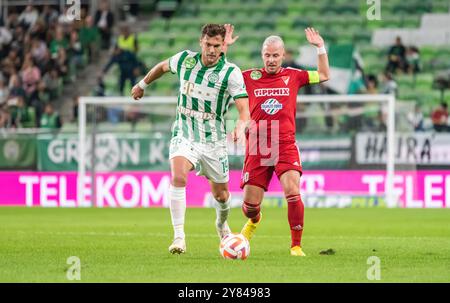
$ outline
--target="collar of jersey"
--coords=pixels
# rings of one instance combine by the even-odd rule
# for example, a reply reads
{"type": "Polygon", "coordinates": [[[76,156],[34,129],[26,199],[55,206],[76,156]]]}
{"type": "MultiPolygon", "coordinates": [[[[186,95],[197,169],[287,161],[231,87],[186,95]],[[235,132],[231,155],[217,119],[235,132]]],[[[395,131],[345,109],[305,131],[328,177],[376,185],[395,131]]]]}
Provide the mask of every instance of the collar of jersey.
{"type": "Polygon", "coordinates": [[[260,69],[262,70],[261,71],[265,74],[270,77],[273,77],[278,75],[282,73],[283,72],[285,68],[281,67],[278,73],[274,74],[270,74],[266,71],[264,67],[260,69]]]}
{"type": "Polygon", "coordinates": [[[197,57],[197,59],[201,65],[202,68],[206,68],[208,69],[216,67],[220,62],[225,60],[225,56],[223,52],[222,52],[220,56],[220,58],[217,62],[217,63],[211,66],[204,66],[202,61],[201,58],[201,53],[197,53],[195,57],[197,57]]]}

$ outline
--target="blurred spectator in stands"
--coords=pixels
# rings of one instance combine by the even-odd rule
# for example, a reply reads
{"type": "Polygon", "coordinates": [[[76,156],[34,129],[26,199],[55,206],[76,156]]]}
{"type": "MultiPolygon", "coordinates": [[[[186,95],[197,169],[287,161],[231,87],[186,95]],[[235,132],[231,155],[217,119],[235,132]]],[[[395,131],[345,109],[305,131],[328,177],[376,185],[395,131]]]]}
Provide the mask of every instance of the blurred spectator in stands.
{"type": "Polygon", "coordinates": [[[96,11],[95,16],[95,25],[99,28],[102,40],[102,49],[108,49],[110,46],[112,34],[112,30],[114,23],[114,17],[112,13],[109,9],[108,1],[102,0],[99,5],[99,10],[96,11]]]}
{"type": "Polygon", "coordinates": [[[419,131],[424,131],[423,122],[424,117],[419,104],[415,104],[413,112],[408,113],[407,117],[408,121],[414,129],[414,131],[418,132],[419,131]]]}
{"type": "Polygon", "coordinates": [[[100,35],[99,29],[94,25],[94,21],[92,16],[87,16],[85,20],[85,25],[81,27],[79,34],[80,41],[84,50],[87,50],[88,58],[90,64],[94,58],[97,58],[99,49],[97,43],[99,39],[100,35]]]}
{"type": "Polygon", "coordinates": [[[17,27],[20,27],[19,16],[19,15],[15,9],[15,7],[12,7],[8,9],[8,13],[6,25],[7,23],[9,28],[13,33],[17,27]]]}
{"type": "Polygon", "coordinates": [[[120,27],[120,34],[117,41],[118,47],[122,49],[123,50],[129,51],[135,54],[137,54],[138,50],[138,41],[137,36],[135,33],[131,33],[128,25],[124,23],[120,27]]]}
{"type": "Polygon", "coordinates": [[[405,71],[406,63],[405,65],[406,55],[406,49],[402,43],[401,38],[397,36],[396,40],[395,45],[391,46],[391,47],[388,52],[388,63],[386,67],[386,71],[389,72],[393,73],[399,71],[397,70],[405,71]]]}
{"type": "Polygon", "coordinates": [[[13,35],[13,41],[11,44],[11,48],[17,50],[17,53],[20,58],[22,58],[24,54],[24,48],[25,32],[22,27],[18,26],[20,27],[15,28],[13,35]]]}
{"type": "Polygon", "coordinates": [[[25,27],[25,29],[28,29],[32,27],[38,19],[39,15],[39,14],[36,8],[35,9],[33,5],[28,5],[25,9],[20,15],[18,20],[21,25],[25,27]]]}
{"type": "Polygon", "coordinates": [[[449,131],[448,119],[448,115],[449,116],[447,103],[444,102],[440,104],[438,108],[437,108],[432,112],[431,117],[433,125],[435,131],[440,132],[444,132],[449,131]]]}
{"type": "Polygon", "coordinates": [[[4,104],[7,100],[9,96],[9,89],[6,83],[6,81],[4,77],[0,74],[0,106],[4,104]]]}
{"type": "Polygon", "coordinates": [[[11,32],[6,26],[2,25],[0,25],[0,58],[4,58],[8,53],[9,49],[9,46],[13,38],[13,36],[11,32]]]}
{"type": "Polygon", "coordinates": [[[7,99],[14,98],[20,98],[25,99],[26,95],[25,91],[22,86],[22,84],[20,78],[18,74],[12,74],[9,81],[9,98],[7,99]]]}
{"type": "Polygon", "coordinates": [[[43,114],[41,118],[40,119],[40,126],[41,128],[54,129],[60,129],[62,126],[62,124],[60,116],[54,109],[52,104],[49,103],[45,105],[45,109],[43,114]]]}
{"type": "Polygon", "coordinates": [[[57,56],[56,61],[59,71],[59,73],[62,77],[65,82],[67,82],[72,79],[68,78],[70,74],[69,66],[69,62],[66,51],[64,48],[59,48],[57,56]]]}
{"type": "Polygon", "coordinates": [[[1,69],[6,79],[7,78],[8,79],[19,70],[20,70],[21,66],[21,61],[16,48],[15,50],[14,48],[9,51],[8,56],[1,61],[1,69]]]}
{"type": "Polygon", "coordinates": [[[366,82],[367,90],[366,88],[366,93],[369,94],[378,94],[378,81],[376,76],[372,74],[369,74],[367,77],[366,82]]]}
{"type": "Polygon", "coordinates": [[[113,55],[103,70],[103,74],[101,76],[106,73],[114,64],[118,64],[120,72],[119,79],[119,91],[122,96],[127,79],[131,81],[131,86],[134,86],[136,82],[136,76],[138,75],[140,63],[134,53],[121,49],[116,45],[114,49],[113,55]]]}
{"type": "Polygon", "coordinates": [[[9,113],[7,104],[6,103],[4,104],[0,104],[0,129],[9,127],[10,115],[9,113]]]}
{"type": "Polygon", "coordinates": [[[64,34],[63,29],[61,26],[57,26],[54,39],[50,42],[50,49],[52,57],[52,58],[56,58],[58,56],[58,52],[60,48],[67,50],[69,46],[69,43],[64,34]]]}
{"type": "Polygon", "coordinates": [[[30,51],[33,58],[36,62],[40,62],[45,58],[47,50],[47,46],[45,42],[39,39],[41,38],[37,37],[34,37],[32,40],[31,48],[30,51]]]}
{"type": "Polygon", "coordinates": [[[53,7],[49,5],[45,5],[41,14],[41,16],[47,26],[53,23],[57,22],[58,18],[58,11],[53,7]]]}
{"type": "Polygon", "coordinates": [[[30,34],[32,39],[37,38],[40,40],[45,41],[46,41],[46,25],[43,19],[41,18],[39,18],[34,25],[29,31],[30,34]]]}
{"type": "Polygon", "coordinates": [[[407,48],[406,54],[407,72],[412,75],[413,74],[420,72],[420,54],[418,48],[417,48],[413,46],[407,48]]]}
{"type": "Polygon", "coordinates": [[[381,82],[380,89],[380,93],[383,94],[392,94],[396,96],[397,96],[397,90],[398,86],[396,82],[393,78],[392,73],[388,72],[384,72],[381,76],[382,81],[381,82]]]}
{"type": "Polygon", "coordinates": [[[19,128],[24,126],[22,125],[28,122],[29,122],[31,118],[27,109],[27,107],[23,99],[24,98],[20,98],[16,97],[18,98],[10,98],[8,101],[8,110],[10,114],[10,127],[19,128]]]}
{"type": "Polygon", "coordinates": [[[42,74],[46,74],[47,73],[52,69],[57,68],[57,64],[55,59],[51,58],[51,54],[49,49],[47,48],[45,53],[42,59],[36,63],[41,71],[42,74]]]}
{"type": "Polygon", "coordinates": [[[26,95],[26,101],[29,106],[33,100],[37,98],[37,86],[41,80],[41,74],[40,70],[36,66],[33,59],[29,57],[26,57],[21,70],[20,74],[22,82],[26,95]]]}
{"type": "Polygon", "coordinates": [[[82,45],[80,41],[79,36],[77,31],[73,30],[71,33],[70,37],[70,41],[68,51],[68,56],[70,59],[70,64],[78,68],[82,67],[84,62],[83,61],[83,54],[84,56],[82,45]]]}
{"type": "Polygon", "coordinates": [[[58,92],[60,84],[60,80],[58,71],[55,66],[53,69],[52,69],[43,76],[42,83],[44,91],[48,96],[49,101],[56,99],[57,98],[59,93],[58,92]]]}

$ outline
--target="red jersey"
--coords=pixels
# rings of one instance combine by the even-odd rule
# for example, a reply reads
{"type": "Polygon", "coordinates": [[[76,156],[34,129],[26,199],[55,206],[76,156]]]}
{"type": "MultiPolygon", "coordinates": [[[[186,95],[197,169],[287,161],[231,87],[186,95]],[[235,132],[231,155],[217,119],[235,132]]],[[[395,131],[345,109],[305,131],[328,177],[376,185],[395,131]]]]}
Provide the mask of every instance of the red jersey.
{"type": "MultiPolygon", "coordinates": [[[[296,104],[298,90],[305,85],[319,82],[317,71],[311,72],[288,67],[282,69],[276,74],[269,74],[263,69],[255,69],[244,71],[243,75],[249,100],[249,107],[251,119],[256,122],[253,126],[259,126],[262,120],[267,120],[268,134],[267,138],[271,138],[271,130],[274,131],[278,128],[279,134],[279,143],[291,143],[295,142],[295,126],[296,104]],[[278,127],[272,122],[273,121],[278,121],[278,127]]],[[[250,132],[255,131],[254,129],[250,128],[250,132]]]]}

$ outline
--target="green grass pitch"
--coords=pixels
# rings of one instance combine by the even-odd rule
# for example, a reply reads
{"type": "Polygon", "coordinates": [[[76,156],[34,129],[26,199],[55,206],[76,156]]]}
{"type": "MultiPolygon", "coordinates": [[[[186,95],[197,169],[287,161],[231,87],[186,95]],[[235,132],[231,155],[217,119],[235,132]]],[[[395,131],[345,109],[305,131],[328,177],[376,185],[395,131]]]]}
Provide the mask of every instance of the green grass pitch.
{"type": "MultiPolygon", "coordinates": [[[[168,249],[172,236],[169,209],[55,209],[33,208],[0,208],[0,282],[73,282],[66,279],[67,259],[71,256],[77,256],[81,263],[81,282],[371,282],[450,282],[450,209],[306,209],[303,245],[307,257],[290,257],[289,252],[290,240],[286,209],[278,208],[263,208],[263,220],[251,242],[250,257],[244,261],[223,259],[219,254],[219,243],[214,226],[215,213],[213,209],[188,209],[186,221],[187,253],[183,255],[169,255],[168,249]],[[367,271],[372,264],[366,264],[369,256],[377,256],[380,260],[381,281],[368,280],[367,271]],[[336,252],[332,255],[321,255],[320,252],[331,248],[336,252]]],[[[230,225],[232,230],[237,233],[245,222],[241,209],[231,209],[230,225]]]]}

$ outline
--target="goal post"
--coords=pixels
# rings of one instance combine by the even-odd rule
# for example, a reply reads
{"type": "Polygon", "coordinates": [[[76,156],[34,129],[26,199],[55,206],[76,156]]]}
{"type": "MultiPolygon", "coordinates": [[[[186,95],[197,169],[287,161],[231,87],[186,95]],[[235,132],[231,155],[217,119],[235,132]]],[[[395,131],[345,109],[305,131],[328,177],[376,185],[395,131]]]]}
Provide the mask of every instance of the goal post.
{"type": "MultiPolygon", "coordinates": [[[[146,114],[157,113],[162,117],[159,125],[168,125],[161,128],[163,132],[169,133],[171,125],[175,118],[175,111],[177,103],[177,97],[157,96],[144,97],[136,102],[130,97],[100,97],[84,96],[79,98],[78,113],[78,146],[79,150],[77,184],[77,195],[79,205],[84,204],[84,197],[86,189],[86,177],[92,181],[91,188],[93,192],[90,199],[95,199],[95,174],[102,170],[96,166],[98,154],[95,150],[97,146],[95,139],[95,135],[108,133],[108,130],[100,129],[97,126],[98,113],[96,109],[105,108],[123,108],[132,106],[138,108],[138,111],[146,114]]],[[[377,104],[386,111],[386,127],[385,131],[386,145],[386,156],[384,165],[386,174],[384,195],[387,205],[393,207],[397,206],[397,197],[394,188],[395,160],[396,142],[395,135],[396,123],[395,108],[396,100],[394,95],[376,94],[378,95],[299,95],[297,99],[297,114],[303,115],[300,105],[332,106],[346,104],[350,113],[353,104],[377,104]]],[[[160,128],[154,127],[143,133],[150,136],[154,132],[158,132],[160,128]]],[[[307,113],[304,117],[308,117],[316,113],[307,113]]],[[[341,113],[333,113],[338,117],[341,113]]]]}

